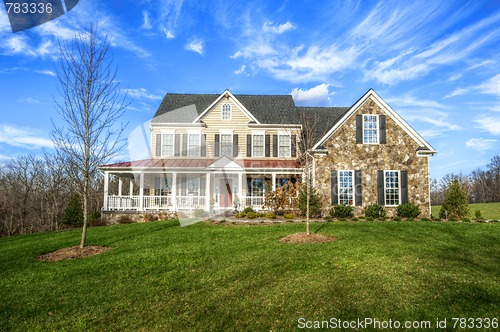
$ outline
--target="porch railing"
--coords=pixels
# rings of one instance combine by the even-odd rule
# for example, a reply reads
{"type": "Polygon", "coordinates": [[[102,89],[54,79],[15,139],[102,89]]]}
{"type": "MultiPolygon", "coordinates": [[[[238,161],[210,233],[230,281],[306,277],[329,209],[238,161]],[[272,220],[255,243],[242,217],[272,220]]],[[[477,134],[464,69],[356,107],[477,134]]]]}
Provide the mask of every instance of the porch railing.
{"type": "Polygon", "coordinates": [[[264,197],[254,196],[244,196],[244,198],[242,201],[244,205],[243,208],[247,207],[251,207],[254,209],[261,210],[264,203],[264,197]]]}
{"type": "MultiPolygon", "coordinates": [[[[117,196],[113,195],[108,197],[107,210],[128,211],[141,211],[140,199],[141,200],[140,196],[117,196]]],[[[143,196],[142,210],[155,210],[172,209],[174,208],[172,196],[143,196]]],[[[177,209],[205,209],[206,198],[203,196],[176,196],[176,205],[177,209]]]]}

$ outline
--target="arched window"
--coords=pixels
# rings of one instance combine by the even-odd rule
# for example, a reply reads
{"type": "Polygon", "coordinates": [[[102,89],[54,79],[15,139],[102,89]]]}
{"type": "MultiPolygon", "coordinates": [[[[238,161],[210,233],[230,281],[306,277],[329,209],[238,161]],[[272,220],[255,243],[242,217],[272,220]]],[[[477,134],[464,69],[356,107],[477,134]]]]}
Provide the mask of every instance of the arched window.
{"type": "Polygon", "coordinates": [[[222,107],[222,111],[221,116],[222,120],[230,120],[231,118],[231,105],[229,104],[223,104],[222,107]]]}

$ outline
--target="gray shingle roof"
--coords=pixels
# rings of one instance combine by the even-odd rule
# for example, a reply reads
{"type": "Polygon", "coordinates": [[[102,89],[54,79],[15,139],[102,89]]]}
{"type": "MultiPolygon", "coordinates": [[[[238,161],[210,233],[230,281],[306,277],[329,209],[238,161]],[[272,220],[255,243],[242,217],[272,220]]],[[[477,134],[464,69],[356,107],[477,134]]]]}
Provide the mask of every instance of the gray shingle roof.
{"type": "MultiPolygon", "coordinates": [[[[317,119],[317,127],[314,136],[314,141],[319,140],[349,109],[349,107],[296,107],[291,95],[253,95],[235,94],[234,96],[257,120],[263,124],[300,124],[302,116],[310,116],[317,119]]],[[[179,94],[167,93],[152,120],[152,123],[190,123],[199,115],[204,112],[221,94],[179,94]]]]}

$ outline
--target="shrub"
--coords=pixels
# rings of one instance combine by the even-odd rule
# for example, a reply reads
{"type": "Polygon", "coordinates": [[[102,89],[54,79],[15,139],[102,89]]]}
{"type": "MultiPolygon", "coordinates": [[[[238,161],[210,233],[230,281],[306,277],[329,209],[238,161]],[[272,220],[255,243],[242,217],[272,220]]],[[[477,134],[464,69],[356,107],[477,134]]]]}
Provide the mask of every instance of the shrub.
{"type": "Polygon", "coordinates": [[[457,180],[452,180],[448,186],[445,191],[445,195],[444,202],[441,208],[439,215],[440,218],[455,219],[461,219],[467,217],[469,210],[468,202],[467,198],[467,194],[463,185],[457,180]]]}
{"type": "Polygon", "coordinates": [[[253,219],[257,217],[257,214],[255,212],[249,211],[251,212],[246,213],[246,217],[249,219],[253,219]]]}
{"type": "Polygon", "coordinates": [[[195,209],[193,212],[193,217],[198,218],[202,218],[206,216],[207,215],[205,211],[202,209],[195,209]]]}
{"type": "Polygon", "coordinates": [[[372,220],[377,218],[384,217],[385,217],[385,212],[384,207],[378,204],[373,204],[366,207],[364,212],[366,217],[369,221],[370,217],[372,220]]]}
{"type": "Polygon", "coordinates": [[[88,217],[89,223],[92,223],[94,220],[99,219],[101,218],[101,214],[100,211],[96,210],[93,210],[93,211],[89,213],[88,217]]]}
{"type": "Polygon", "coordinates": [[[147,213],[149,214],[145,214],[143,217],[144,222],[150,222],[158,220],[158,217],[153,214],[147,213]]]}
{"type": "Polygon", "coordinates": [[[331,217],[340,218],[349,218],[353,216],[353,207],[349,205],[334,205],[332,209],[330,211],[330,215],[331,217]]]}
{"type": "Polygon", "coordinates": [[[463,218],[462,221],[465,222],[470,222],[470,219],[468,218],[463,218]]]}
{"type": "MultiPolygon", "coordinates": [[[[311,188],[309,195],[309,217],[321,217],[321,204],[317,192],[315,188],[311,188]]],[[[300,188],[298,202],[298,207],[301,216],[306,216],[307,212],[307,186],[305,185],[300,188]]]]}
{"type": "Polygon", "coordinates": [[[71,196],[71,197],[65,209],[63,219],[63,223],[68,226],[75,227],[83,225],[83,212],[81,200],[79,194],[75,194],[71,196]]]}
{"type": "Polygon", "coordinates": [[[428,218],[427,218],[421,218],[421,221],[426,221],[427,222],[432,220],[428,218]]]}
{"type": "Polygon", "coordinates": [[[133,223],[133,221],[129,216],[125,215],[121,215],[117,220],[118,223],[121,224],[128,224],[133,223]]]}
{"type": "Polygon", "coordinates": [[[252,207],[246,207],[241,213],[245,214],[245,215],[249,213],[250,212],[255,212],[252,207]]]}
{"type": "Polygon", "coordinates": [[[420,216],[420,210],[419,205],[411,203],[403,203],[405,204],[400,204],[397,208],[397,214],[399,217],[408,218],[414,218],[418,217],[419,214],[420,216]]]}
{"type": "Polygon", "coordinates": [[[106,226],[107,224],[105,219],[103,218],[95,218],[97,219],[93,219],[90,223],[90,226],[93,227],[102,226],[106,226]]]}
{"type": "Polygon", "coordinates": [[[478,219],[482,219],[482,214],[480,210],[476,210],[475,213],[475,218],[478,219]]]}
{"type": "Polygon", "coordinates": [[[236,214],[235,217],[241,219],[241,218],[245,218],[246,217],[246,213],[244,212],[240,212],[236,214]]]}
{"type": "Polygon", "coordinates": [[[284,214],[283,217],[286,219],[293,219],[294,217],[295,216],[291,213],[286,213],[288,214],[284,214]]]}
{"type": "Polygon", "coordinates": [[[265,218],[270,219],[276,219],[276,214],[272,212],[268,212],[264,214],[265,218]]]}

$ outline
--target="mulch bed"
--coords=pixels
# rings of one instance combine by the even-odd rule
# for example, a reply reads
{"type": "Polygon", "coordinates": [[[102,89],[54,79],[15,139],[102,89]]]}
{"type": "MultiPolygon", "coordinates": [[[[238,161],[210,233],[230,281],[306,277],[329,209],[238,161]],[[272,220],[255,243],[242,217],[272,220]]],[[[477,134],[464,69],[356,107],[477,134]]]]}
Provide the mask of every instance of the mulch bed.
{"type": "Polygon", "coordinates": [[[336,238],[320,234],[315,233],[311,233],[308,235],[305,233],[295,233],[279,239],[280,242],[287,243],[315,243],[328,242],[332,242],[336,240],[336,238]]]}
{"type": "Polygon", "coordinates": [[[81,246],[77,246],[59,249],[59,250],[42,255],[37,257],[38,260],[43,261],[59,261],[69,259],[82,258],[91,256],[105,252],[111,250],[111,248],[102,246],[95,246],[89,245],[82,248],[79,247],[81,246]]]}

